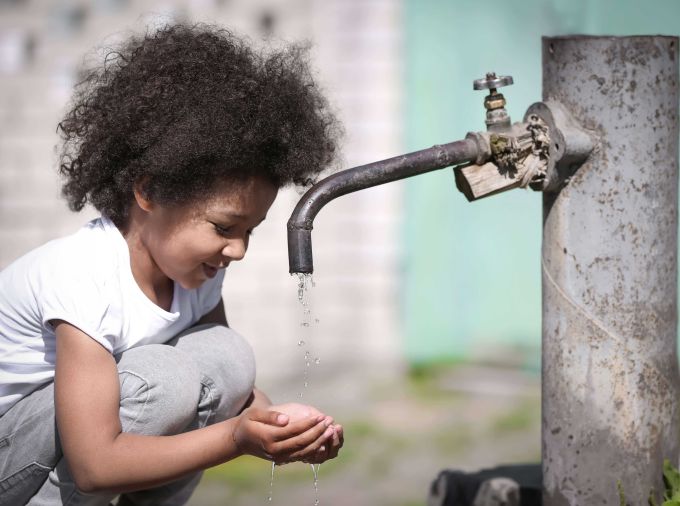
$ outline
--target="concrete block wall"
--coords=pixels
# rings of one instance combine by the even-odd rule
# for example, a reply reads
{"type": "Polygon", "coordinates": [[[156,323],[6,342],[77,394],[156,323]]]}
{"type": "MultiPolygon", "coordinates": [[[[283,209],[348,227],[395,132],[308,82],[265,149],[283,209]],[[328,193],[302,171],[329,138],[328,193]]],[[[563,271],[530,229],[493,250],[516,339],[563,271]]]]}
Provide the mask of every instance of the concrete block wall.
{"type": "MultiPolygon", "coordinates": [[[[0,269],[28,250],[51,239],[71,232],[97,214],[92,210],[72,214],[59,196],[55,128],[67,105],[77,67],[97,54],[92,48],[114,43],[133,31],[172,19],[217,22],[252,38],[257,44],[266,33],[272,42],[311,39],[313,64],[330,100],[342,120],[346,132],[338,168],[347,168],[402,153],[401,8],[399,0],[250,0],[176,0],[172,1],[112,0],[19,0],[0,2],[0,269]]],[[[344,373],[365,368],[389,375],[397,371],[401,362],[401,333],[399,315],[399,269],[402,184],[395,183],[344,197],[328,205],[317,218],[313,235],[317,286],[312,290],[314,319],[320,320],[312,335],[311,352],[322,361],[316,374],[344,373]]],[[[297,281],[287,273],[285,222],[301,194],[292,188],[281,193],[264,224],[257,230],[245,261],[230,266],[223,292],[231,325],[250,340],[258,358],[260,382],[265,386],[301,377],[305,355],[296,344],[299,338],[301,311],[297,298],[297,281]]]]}

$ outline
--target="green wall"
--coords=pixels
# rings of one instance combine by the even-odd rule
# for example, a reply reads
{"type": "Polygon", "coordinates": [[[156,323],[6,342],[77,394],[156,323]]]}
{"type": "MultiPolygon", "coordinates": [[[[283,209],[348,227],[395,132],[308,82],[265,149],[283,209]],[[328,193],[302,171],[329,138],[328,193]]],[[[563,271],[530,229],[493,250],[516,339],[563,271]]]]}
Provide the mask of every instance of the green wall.
{"type": "MultiPolygon", "coordinates": [[[[495,359],[513,349],[526,350],[534,360],[539,351],[541,306],[540,281],[541,193],[517,190],[470,203],[458,192],[450,169],[408,179],[403,240],[405,245],[403,305],[407,357],[412,363],[475,357],[495,359]]],[[[404,0],[406,109],[406,150],[411,151],[463,138],[468,131],[484,130],[483,92],[472,90],[472,81],[491,71],[514,76],[515,85],[502,89],[513,121],[521,120],[528,105],[541,99],[541,36],[579,33],[601,35],[680,34],[680,0],[615,1],[575,0],[474,1],[470,0],[404,0]]]]}

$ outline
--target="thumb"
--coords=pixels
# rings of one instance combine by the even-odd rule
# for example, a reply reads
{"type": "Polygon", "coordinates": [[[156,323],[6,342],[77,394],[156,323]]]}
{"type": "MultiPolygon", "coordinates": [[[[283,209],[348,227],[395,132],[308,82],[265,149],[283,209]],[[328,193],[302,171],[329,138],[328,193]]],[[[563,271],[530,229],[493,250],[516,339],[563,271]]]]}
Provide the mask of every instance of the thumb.
{"type": "Polygon", "coordinates": [[[280,412],[271,410],[263,410],[257,414],[257,421],[270,425],[282,427],[288,424],[289,420],[288,416],[280,412]]]}

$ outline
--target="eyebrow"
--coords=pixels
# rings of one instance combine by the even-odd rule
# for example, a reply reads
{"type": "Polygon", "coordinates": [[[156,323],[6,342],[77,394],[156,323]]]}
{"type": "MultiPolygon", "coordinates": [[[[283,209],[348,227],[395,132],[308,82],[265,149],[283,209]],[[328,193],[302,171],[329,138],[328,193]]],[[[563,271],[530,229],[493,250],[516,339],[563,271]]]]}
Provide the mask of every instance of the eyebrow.
{"type": "Polygon", "coordinates": [[[245,219],[248,217],[247,216],[240,214],[234,213],[230,213],[226,212],[228,213],[219,213],[220,216],[229,219],[245,219]]]}
{"type": "MultiPolygon", "coordinates": [[[[248,218],[246,215],[244,215],[236,213],[231,213],[225,212],[227,213],[219,213],[221,217],[228,219],[239,219],[244,220],[248,218]]],[[[262,220],[258,221],[258,222],[256,226],[262,223],[267,217],[267,215],[266,215],[260,219],[262,220]]]]}

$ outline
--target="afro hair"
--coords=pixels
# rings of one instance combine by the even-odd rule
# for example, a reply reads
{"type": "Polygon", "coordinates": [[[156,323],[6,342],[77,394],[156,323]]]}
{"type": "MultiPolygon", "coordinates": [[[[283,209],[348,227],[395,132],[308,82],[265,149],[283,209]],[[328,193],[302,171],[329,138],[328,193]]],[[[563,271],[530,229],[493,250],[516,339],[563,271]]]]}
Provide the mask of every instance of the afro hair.
{"type": "Polygon", "coordinates": [[[135,185],[140,184],[145,197],[164,205],[182,205],[202,198],[222,181],[241,181],[257,177],[266,178],[278,188],[289,184],[308,185],[333,161],[340,128],[310,71],[304,47],[292,46],[276,51],[256,51],[246,42],[225,29],[203,24],[189,26],[180,24],[164,27],[152,33],[130,39],[118,50],[108,52],[102,65],[86,72],[76,87],[71,109],[57,127],[64,144],[60,156],[60,171],[65,180],[62,191],[73,211],[80,211],[88,202],[120,227],[126,223],[135,185]]]}

